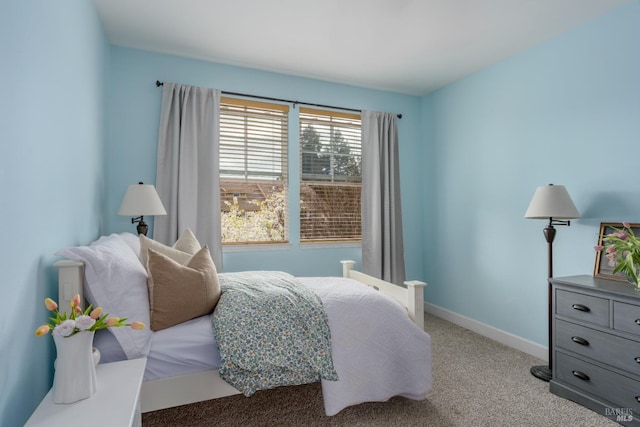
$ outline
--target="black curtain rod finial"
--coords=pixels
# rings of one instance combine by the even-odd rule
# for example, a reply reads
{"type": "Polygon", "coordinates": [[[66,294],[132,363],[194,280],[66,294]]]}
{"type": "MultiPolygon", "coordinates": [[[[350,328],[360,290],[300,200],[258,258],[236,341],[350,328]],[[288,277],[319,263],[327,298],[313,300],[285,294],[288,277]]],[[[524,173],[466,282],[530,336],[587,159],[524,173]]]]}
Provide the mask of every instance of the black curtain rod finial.
{"type": "Polygon", "coordinates": [[[157,87],[163,86],[164,84],[165,83],[158,81],[160,80],[156,80],[156,83],[155,83],[157,87]]]}

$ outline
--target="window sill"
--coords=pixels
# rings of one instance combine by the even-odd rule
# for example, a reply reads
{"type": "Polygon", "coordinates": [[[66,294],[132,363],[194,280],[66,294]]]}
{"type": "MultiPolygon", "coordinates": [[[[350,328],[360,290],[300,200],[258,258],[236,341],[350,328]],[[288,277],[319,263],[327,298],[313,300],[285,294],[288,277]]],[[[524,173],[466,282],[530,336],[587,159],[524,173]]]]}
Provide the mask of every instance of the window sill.
{"type": "Polygon", "coordinates": [[[339,242],[341,241],[329,241],[325,242],[301,242],[300,245],[301,249],[321,249],[344,248],[361,248],[361,241],[339,242]]]}
{"type": "Polygon", "coordinates": [[[266,251],[283,250],[288,250],[292,247],[290,243],[266,243],[264,244],[244,244],[222,245],[222,249],[223,253],[244,252],[266,251]]]}

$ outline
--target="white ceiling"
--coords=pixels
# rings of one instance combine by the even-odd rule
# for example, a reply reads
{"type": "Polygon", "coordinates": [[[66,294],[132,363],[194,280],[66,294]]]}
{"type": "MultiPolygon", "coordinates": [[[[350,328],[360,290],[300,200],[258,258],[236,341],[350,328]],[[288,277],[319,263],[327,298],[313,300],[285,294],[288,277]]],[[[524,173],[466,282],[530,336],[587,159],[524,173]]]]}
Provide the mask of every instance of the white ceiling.
{"type": "Polygon", "coordinates": [[[313,0],[94,0],[108,38],[112,44],[276,72],[414,95],[423,95],[606,13],[633,0],[313,0]]]}

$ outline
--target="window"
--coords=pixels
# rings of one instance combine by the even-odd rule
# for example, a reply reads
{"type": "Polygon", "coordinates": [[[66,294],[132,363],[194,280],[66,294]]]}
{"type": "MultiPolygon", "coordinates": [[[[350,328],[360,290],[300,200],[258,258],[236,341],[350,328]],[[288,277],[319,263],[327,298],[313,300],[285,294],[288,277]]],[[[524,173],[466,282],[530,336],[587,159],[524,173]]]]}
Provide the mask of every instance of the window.
{"type": "Polygon", "coordinates": [[[221,100],[220,123],[220,149],[219,154],[222,225],[222,242],[226,244],[233,243],[265,243],[284,242],[288,241],[287,226],[287,164],[288,106],[240,99],[223,98],[221,100]]]}
{"type": "Polygon", "coordinates": [[[300,108],[300,224],[301,242],[310,241],[350,241],[361,240],[361,121],[359,115],[353,114],[304,108],[300,108]]]}

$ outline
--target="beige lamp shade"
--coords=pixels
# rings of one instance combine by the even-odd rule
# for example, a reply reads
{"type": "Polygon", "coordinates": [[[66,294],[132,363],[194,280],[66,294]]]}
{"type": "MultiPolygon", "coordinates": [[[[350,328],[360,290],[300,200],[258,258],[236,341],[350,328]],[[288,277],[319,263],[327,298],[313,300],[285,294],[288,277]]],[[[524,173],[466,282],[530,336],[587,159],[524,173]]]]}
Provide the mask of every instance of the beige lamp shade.
{"type": "Polygon", "coordinates": [[[166,211],[162,203],[154,186],[141,183],[129,185],[118,211],[118,215],[129,216],[160,215],[167,215],[166,211]]]}
{"type": "Polygon", "coordinates": [[[525,218],[534,219],[562,219],[566,220],[579,218],[580,214],[575,206],[568,193],[564,185],[550,185],[538,187],[525,214],[525,218]]]}

